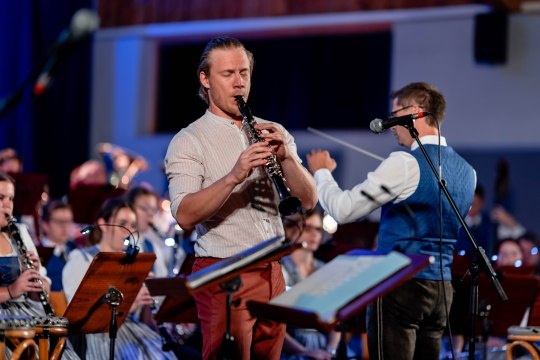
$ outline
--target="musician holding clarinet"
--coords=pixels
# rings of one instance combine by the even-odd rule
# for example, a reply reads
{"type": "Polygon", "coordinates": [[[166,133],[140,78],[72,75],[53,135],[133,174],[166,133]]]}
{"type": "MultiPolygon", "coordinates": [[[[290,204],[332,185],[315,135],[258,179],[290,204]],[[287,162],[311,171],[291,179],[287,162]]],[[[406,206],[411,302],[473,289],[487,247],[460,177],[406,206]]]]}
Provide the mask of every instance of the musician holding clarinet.
{"type": "MultiPolygon", "coordinates": [[[[64,327],[67,322],[64,318],[57,318],[48,298],[50,290],[50,280],[46,275],[46,269],[41,265],[36,248],[26,228],[17,224],[13,214],[15,189],[15,182],[12,177],[0,172],[0,290],[0,316],[30,316],[34,321],[33,325],[43,325],[60,324],[64,327]],[[30,300],[29,294],[36,294],[37,301],[30,300]]],[[[62,350],[64,359],[80,359],[67,341],[67,346],[62,350]]]]}
{"type": "MultiPolygon", "coordinates": [[[[242,43],[232,37],[213,38],[204,49],[197,72],[200,83],[199,95],[209,105],[206,113],[175,136],[170,143],[165,160],[171,203],[171,211],[182,228],[188,230],[195,227],[199,236],[195,246],[196,258],[192,271],[201,269],[256,245],[261,242],[284,233],[279,213],[290,214],[300,210],[300,206],[309,209],[314,207],[317,201],[314,181],[299,159],[293,137],[279,124],[253,117],[247,107],[254,61],[253,56],[242,43]]],[[[232,307],[231,331],[234,338],[234,359],[260,358],[279,359],[285,332],[285,326],[271,321],[253,318],[244,304],[248,300],[267,301],[284,291],[285,285],[279,260],[259,266],[241,275],[242,286],[233,298],[241,301],[239,305],[232,307]]],[[[203,334],[203,355],[205,359],[222,358],[222,340],[225,333],[226,315],[226,295],[218,285],[194,294],[203,334]]]]}
{"type": "MultiPolygon", "coordinates": [[[[8,175],[0,173],[0,227],[2,231],[0,234],[0,249],[2,272],[2,285],[5,291],[2,292],[2,303],[15,300],[24,300],[23,295],[29,292],[40,293],[48,293],[50,290],[50,281],[46,276],[46,270],[41,266],[36,248],[28,232],[24,227],[20,227],[14,223],[14,218],[12,217],[15,188],[14,180],[8,175]],[[18,244],[14,238],[12,241],[12,233],[17,230],[21,244],[18,244]],[[25,253],[21,253],[20,249],[25,253]]],[[[42,313],[30,313],[29,311],[28,315],[42,315],[42,313]]]]}

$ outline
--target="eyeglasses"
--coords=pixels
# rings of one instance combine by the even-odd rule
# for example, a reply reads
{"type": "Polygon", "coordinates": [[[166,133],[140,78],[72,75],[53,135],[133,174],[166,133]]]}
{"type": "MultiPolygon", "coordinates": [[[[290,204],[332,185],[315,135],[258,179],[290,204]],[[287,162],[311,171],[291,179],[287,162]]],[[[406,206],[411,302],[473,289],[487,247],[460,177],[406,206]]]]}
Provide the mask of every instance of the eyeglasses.
{"type": "Polygon", "coordinates": [[[303,231],[315,231],[319,232],[323,230],[323,228],[306,224],[302,224],[301,222],[296,222],[288,219],[284,219],[284,227],[289,228],[295,228],[299,229],[303,231]]]}
{"type": "Polygon", "coordinates": [[[304,227],[304,231],[313,231],[320,232],[324,229],[321,227],[320,227],[309,225],[306,224],[304,227]]]}
{"type": "Polygon", "coordinates": [[[61,226],[70,226],[74,224],[73,220],[69,220],[61,219],[50,218],[49,221],[49,222],[54,223],[61,226]]]}
{"type": "Polygon", "coordinates": [[[152,215],[157,213],[158,211],[158,209],[154,207],[148,206],[137,206],[138,209],[143,212],[147,214],[152,214],[152,215]]]}
{"type": "Polygon", "coordinates": [[[390,112],[387,116],[391,118],[396,116],[398,112],[403,111],[401,110],[405,110],[412,107],[416,106],[418,105],[408,105],[410,106],[403,107],[394,111],[390,112]]]}
{"type": "Polygon", "coordinates": [[[300,222],[295,221],[285,218],[284,217],[283,222],[284,227],[289,228],[296,228],[301,229],[302,227],[302,223],[300,222]]]}

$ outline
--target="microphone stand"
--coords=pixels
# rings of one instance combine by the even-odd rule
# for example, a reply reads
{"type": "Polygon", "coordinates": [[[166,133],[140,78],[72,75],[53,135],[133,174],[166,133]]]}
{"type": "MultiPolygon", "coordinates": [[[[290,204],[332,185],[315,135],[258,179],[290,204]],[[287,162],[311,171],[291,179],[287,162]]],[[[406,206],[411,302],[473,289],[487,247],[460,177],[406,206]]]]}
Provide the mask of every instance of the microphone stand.
{"type": "Polygon", "coordinates": [[[442,180],[434,165],[426,151],[418,136],[418,131],[414,128],[414,124],[412,120],[403,126],[407,129],[418,145],[431,169],[440,187],[464,230],[474,249],[469,270],[471,274],[472,281],[469,301],[470,331],[468,360],[474,360],[476,340],[476,323],[479,312],[478,301],[479,294],[478,287],[480,272],[482,269],[490,279],[498,295],[503,302],[509,300],[497,278],[496,274],[487,257],[484,249],[477,245],[468,227],[460,213],[453,199],[446,186],[446,182],[442,180]]]}
{"type": "Polygon", "coordinates": [[[221,289],[226,293],[226,331],[224,337],[222,341],[223,360],[231,360],[235,359],[234,338],[231,332],[231,314],[233,303],[232,297],[234,293],[238,291],[241,287],[242,283],[240,276],[237,276],[233,278],[220,284],[221,289]]]}
{"type": "Polygon", "coordinates": [[[26,89],[32,86],[38,77],[41,69],[45,64],[47,59],[52,52],[50,51],[47,53],[47,57],[42,58],[37,62],[19,85],[6,96],[4,98],[0,98],[0,121],[2,121],[5,115],[7,115],[9,111],[22,101],[24,97],[26,89]]]}
{"type": "Polygon", "coordinates": [[[111,287],[103,297],[102,302],[108,304],[111,308],[111,318],[109,326],[109,337],[110,341],[109,350],[109,359],[114,360],[115,352],[115,345],[117,334],[118,325],[117,322],[117,315],[118,317],[117,309],[121,304],[123,300],[123,295],[120,291],[113,287],[111,287]]]}
{"type": "MultiPolygon", "coordinates": [[[[133,232],[125,226],[117,224],[104,223],[100,224],[89,225],[80,230],[81,234],[85,235],[97,227],[105,226],[112,227],[117,227],[123,229],[129,233],[129,235],[125,240],[129,242],[124,251],[126,255],[122,262],[124,264],[132,263],[135,261],[136,257],[140,250],[138,243],[138,238],[136,239],[133,232]]],[[[138,233],[138,231],[135,232],[138,233]]]]}

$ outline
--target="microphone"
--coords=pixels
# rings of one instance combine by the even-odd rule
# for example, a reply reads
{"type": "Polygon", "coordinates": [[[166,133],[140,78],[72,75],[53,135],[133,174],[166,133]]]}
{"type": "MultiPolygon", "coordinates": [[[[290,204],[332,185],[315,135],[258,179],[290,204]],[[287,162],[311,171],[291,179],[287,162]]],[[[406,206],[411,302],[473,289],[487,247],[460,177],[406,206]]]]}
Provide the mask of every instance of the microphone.
{"type": "Polygon", "coordinates": [[[92,10],[83,8],[77,11],[73,16],[71,20],[70,27],[62,32],[51,48],[50,52],[51,54],[42,71],[37,78],[33,90],[35,95],[40,95],[45,92],[51,81],[54,73],[59,63],[73,47],[73,45],[83,40],[96,31],[99,26],[99,16],[92,10]]]}
{"type": "Polygon", "coordinates": [[[125,230],[130,234],[124,239],[124,243],[127,247],[125,251],[126,255],[125,259],[122,261],[125,263],[133,263],[137,254],[139,253],[140,249],[138,245],[138,237],[136,240],[133,232],[129,230],[126,226],[115,224],[103,223],[105,224],[96,224],[87,226],[80,230],[81,234],[85,235],[89,233],[89,232],[97,227],[104,226],[114,227],[118,227],[125,230]]]}
{"type": "Polygon", "coordinates": [[[420,113],[411,114],[398,117],[391,117],[387,119],[379,119],[377,118],[371,121],[370,126],[370,130],[375,133],[378,134],[389,128],[399,125],[405,126],[406,125],[412,125],[414,120],[425,117],[432,114],[428,112],[418,112],[420,113]]]}

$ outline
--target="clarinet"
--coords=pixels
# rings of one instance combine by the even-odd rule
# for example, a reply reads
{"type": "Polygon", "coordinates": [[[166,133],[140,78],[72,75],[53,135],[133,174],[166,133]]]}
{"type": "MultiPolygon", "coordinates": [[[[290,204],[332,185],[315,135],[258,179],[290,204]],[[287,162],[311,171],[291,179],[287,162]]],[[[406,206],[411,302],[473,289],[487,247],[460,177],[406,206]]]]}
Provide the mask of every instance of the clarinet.
{"type": "MultiPolygon", "coordinates": [[[[284,216],[291,215],[300,211],[301,207],[301,202],[297,197],[291,196],[285,182],[281,166],[275,154],[273,154],[267,159],[266,168],[268,174],[272,180],[280,198],[280,202],[278,208],[280,213],[284,216]]],[[[255,143],[265,141],[260,137],[260,132],[255,128],[256,122],[242,96],[238,95],[234,97],[244,121],[247,126],[251,143],[255,143]]]]}
{"type": "MultiPolygon", "coordinates": [[[[34,265],[28,255],[27,249],[20,235],[19,229],[17,227],[15,218],[8,214],[6,214],[7,226],[11,236],[15,239],[16,243],[21,260],[25,269],[35,269],[34,265]]],[[[55,316],[54,311],[50,303],[47,295],[43,287],[43,282],[39,279],[34,279],[34,281],[40,284],[42,290],[38,292],[39,300],[41,303],[47,316],[55,316]]]]}

